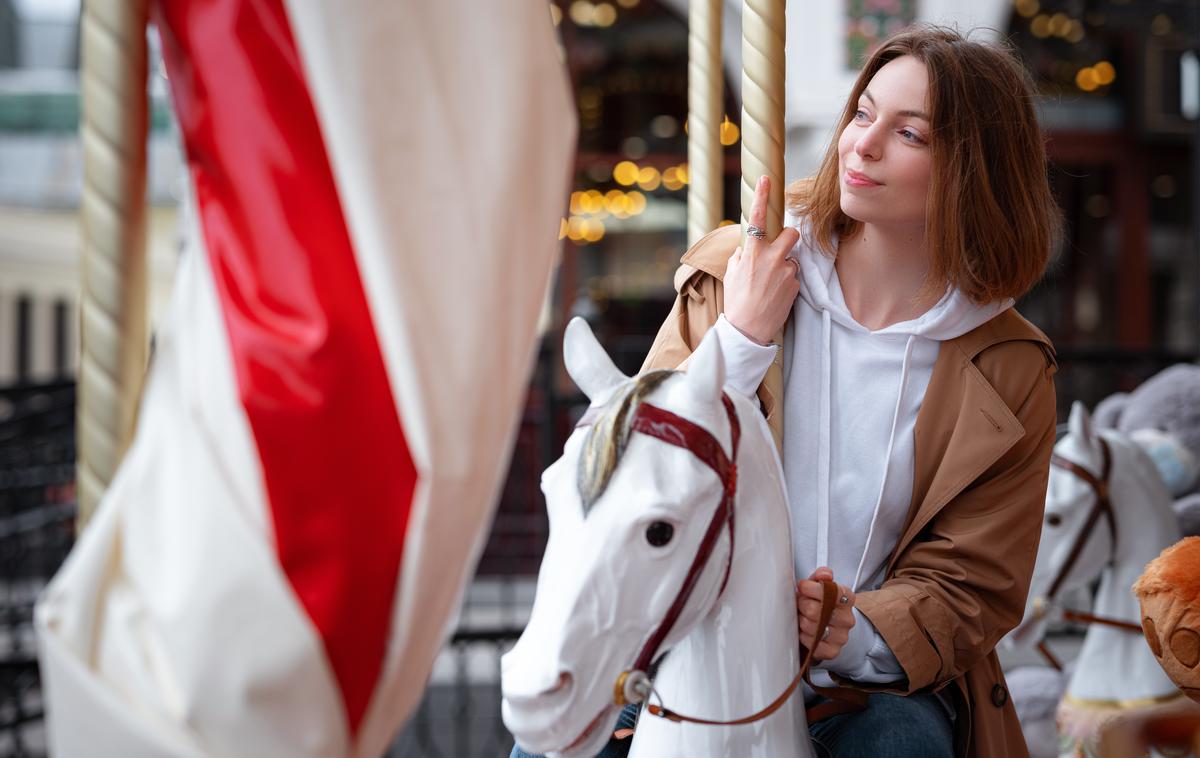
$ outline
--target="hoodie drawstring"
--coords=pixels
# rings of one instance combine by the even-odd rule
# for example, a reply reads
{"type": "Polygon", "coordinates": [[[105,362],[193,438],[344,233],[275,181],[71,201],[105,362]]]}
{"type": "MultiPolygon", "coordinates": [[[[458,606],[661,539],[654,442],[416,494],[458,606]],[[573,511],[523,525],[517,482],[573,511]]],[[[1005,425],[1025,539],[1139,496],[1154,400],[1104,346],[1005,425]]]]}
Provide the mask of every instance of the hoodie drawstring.
{"type": "Polygon", "coordinates": [[[884,463],[883,473],[878,496],[873,512],[871,523],[852,587],[856,592],[859,588],[866,560],[869,554],[885,492],[888,481],[888,475],[891,468],[891,458],[896,439],[896,432],[898,425],[909,372],[911,357],[916,335],[909,335],[905,348],[897,395],[884,463]]]}
{"type": "Polygon", "coordinates": [[[818,485],[817,566],[827,566],[829,561],[829,529],[831,461],[831,384],[832,366],[831,343],[831,316],[828,309],[822,309],[822,339],[819,426],[818,467],[819,476],[818,485]]]}

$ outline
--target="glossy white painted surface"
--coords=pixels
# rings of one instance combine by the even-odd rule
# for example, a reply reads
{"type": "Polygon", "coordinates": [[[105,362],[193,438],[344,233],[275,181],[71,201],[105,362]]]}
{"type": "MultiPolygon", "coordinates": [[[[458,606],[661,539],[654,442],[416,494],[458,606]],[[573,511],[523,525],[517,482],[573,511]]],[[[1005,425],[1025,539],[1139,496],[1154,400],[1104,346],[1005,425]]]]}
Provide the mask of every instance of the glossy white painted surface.
{"type": "MultiPolygon", "coordinates": [[[[1171,507],[1172,499],[1150,459],[1137,444],[1117,432],[1095,429],[1085,408],[1076,402],[1069,418],[1069,433],[1055,445],[1055,453],[1099,476],[1102,468],[1100,434],[1111,450],[1110,498],[1116,520],[1117,543],[1114,549],[1107,525],[1102,519],[1096,524],[1086,546],[1057,593],[1059,598],[1100,578],[1092,612],[1099,616],[1140,624],[1140,610],[1131,587],[1148,562],[1180,538],[1177,520],[1171,507]]],[[[1161,669],[1142,635],[1095,624],[1090,625],[1065,694],[1081,699],[1126,701],[1168,696],[1178,691],[1161,669]]],[[[1046,502],[1046,514],[1059,516],[1062,522],[1055,526],[1045,519],[1024,622],[1007,640],[1010,645],[1033,645],[1044,635],[1032,610],[1037,599],[1045,596],[1063,565],[1096,499],[1090,486],[1072,472],[1052,466],[1046,502]]]]}
{"type": "MultiPolygon", "coordinates": [[[[576,482],[576,465],[586,432],[580,429],[568,440],[563,456],[542,475],[552,528],[529,626],[502,664],[503,716],[518,742],[528,751],[570,758],[594,756],[609,738],[619,710],[613,703],[613,684],[621,671],[629,667],[675,597],[722,493],[717,475],[690,452],[641,434],[634,434],[608,488],[584,519],[576,482]],[[645,541],[645,528],[656,519],[673,523],[675,535],[665,547],[654,548],[645,541]]],[[[767,706],[789,684],[799,665],[789,525],[780,464],[766,424],[750,400],[731,391],[742,428],[733,554],[727,590],[719,594],[730,543],[723,535],[663,649],[671,648],[654,685],[668,707],[691,716],[724,720],[742,717],[767,706]]],[[[785,707],[763,721],[737,728],[676,724],[643,714],[631,748],[633,758],[722,755],[768,758],[811,755],[801,696],[795,695],[785,707]]],[[[729,450],[730,429],[720,399],[724,373],[718,340],[712,331],[689,362],[688,373],[671,377],[646,400],[705,427],[729,450]]],[[[582,321],[576,319],[567,330],[565,357],[569,373],[596,406],[608,401],[626,383],[582,321]]]]}

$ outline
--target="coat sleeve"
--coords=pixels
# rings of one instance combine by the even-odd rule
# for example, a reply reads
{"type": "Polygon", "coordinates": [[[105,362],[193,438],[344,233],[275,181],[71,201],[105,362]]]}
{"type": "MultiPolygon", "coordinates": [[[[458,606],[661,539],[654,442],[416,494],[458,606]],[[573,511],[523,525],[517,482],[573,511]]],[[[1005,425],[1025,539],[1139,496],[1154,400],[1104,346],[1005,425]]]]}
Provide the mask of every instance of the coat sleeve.
{"type": "MultiPolygon", "coordinates": [[[[904,694],[945,684],[977,665],[1022,618],[1038,546],[1052,449],[1055,440],[1056,406],[1052,363],[1042,372],[1036,359],[1031,372],[1004,399],[1026,432],[995,464],[949,502],[897,559],[891,577],[877,590],[858,594],[856,605],[877,628],[904,670],[907,681],[886,689],[904,694]]],[[[986,361],[1000,359],[985,352],[977,360],[987,376],[986,361]]],[[[1023,343],[1024,349],[1041,350],[1032,343],[1023,343]]]]}
{"type": "MultiPolygon", "coordinates": [[[[721,281],[712,275],[683,263],[676,274],[675,281],[678,293],[671,311],[660,327],[640,371],[684,368],[687,360],[723,311],[723,293],[721,281]]],[[[764,417],[771,420],[777,405],[773,395],[766,386],[760,385],[756,394],[764,417]]]]}
{"type": "Polygon", "coordinates": [[[659,369],[675,369],[681,367],[701,341],[723,310],[723,299],[720,280],[683,263],[675,275],[677,295],[671,311],[661,326],[642,366],[641,372],[659,369]]]}

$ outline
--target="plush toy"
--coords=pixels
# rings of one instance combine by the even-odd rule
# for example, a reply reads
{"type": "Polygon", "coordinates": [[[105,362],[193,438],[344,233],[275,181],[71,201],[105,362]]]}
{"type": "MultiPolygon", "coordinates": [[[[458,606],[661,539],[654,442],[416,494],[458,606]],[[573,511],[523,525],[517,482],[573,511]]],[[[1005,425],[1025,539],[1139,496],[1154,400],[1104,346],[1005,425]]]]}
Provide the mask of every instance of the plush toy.
{"type": "MultiPolygon", "coordinates": [[[[1200,705],[1200,537],[1191,536],[1166,549],[1148,565],[1133,587],[1140,604],[1143,630],[1147,642],[1166,674],[1189,697],[1200,705]]],[[[1171,713],[1136,717],[1115,721],[1102,736],[1101,755],[1105,758],[1144,755],[1151,747],[1166,755],[1200,755],[1200,711],[1181,709],[1171,713]]]]}
{"type": "Polygon", "coordinates": [[[1143,631],[1148,644],[1169,677],[1186,694],[1200,704],[1200,537],[1188,537],[1163,551],[1161,555],[1149,564],[1133,587],[1141,605],[1143,631]]]}
{"type": "Polygon", "coordinates": [[[1117,393],[1100,402],[1093,413],[1093,423],[1102,428],[1111,428],[1130,436],[1142,446],[1154,461],[1168,488],[1176,499],[1174,508],[1179,519],[1182,533],[1186,535],[1200,535],[1200,365],[1178,364],[1162,371],[1146,381],[1131,393],[1117,393]]]}

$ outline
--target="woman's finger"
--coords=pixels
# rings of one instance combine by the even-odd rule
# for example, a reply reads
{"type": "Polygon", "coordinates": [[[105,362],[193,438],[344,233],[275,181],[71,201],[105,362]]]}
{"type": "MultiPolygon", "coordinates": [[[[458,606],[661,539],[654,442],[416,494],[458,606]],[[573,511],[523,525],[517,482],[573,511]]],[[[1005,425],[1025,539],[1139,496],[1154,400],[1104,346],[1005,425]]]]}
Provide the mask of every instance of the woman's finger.
{"type": "Polygon", "coordinates": [[[756,185],[755,196],[750,211],[749,219],[750,223],[761,228],[765,228],[767,215],[767,205],[770,192],[770,180],[767,175],[760,176],[756,185]]]}
{"type": "Polygon", "coordinates": [[[801,597],[798,603],[798,609],[802,616],[815,620],[819,618],[821,607],[821,602],[807,597],[801,597]]]}
{"type": "Polygon", "coordinates": [[[829,624],[832,627],[849,630],[857,623],[852,611],[837,610],[831,617],[829,624]]]}
{"type": "Polygon", "coordinates": [[[822,586],[819,582],[810,580],[802,580],[797,583],[798,594],[802,597],[820,600],[823,596],[822,586]]]}
{"type": "MultiPolygon", "coordinates": [[[[824,595],[823,585],[819,581],[803,580],[797,584],[798,592],[801,596],[815,599],[819,601],[823,599],[824,595]]],[[[856,598],[855,593],[848,587],[844,585],[838,585],[838,591],[834,601],[838,608],[853,608],[856,598]]]]}
{"type": "Polygon", "coordinates": [[[829,660],[835,658],[841,651],[843,644],[833,644],[829,642],[824,642],[819,644],[814,652],[814,657],[819,660],[829,660]]]}
{"type": "MultiPolygon", "coordinates": [[[[770,246],[772,253],[776,256],[781,259],[788,257],[796,245],[800,238],[800,233],[795,227],[784,227],[774,242],[770,246]]],[[[829,578],[833,578],[830,571],[829,578]]]]}
{"type": "MultiPolygon", "coordinates": [[[[748,218],[748,224],[766,231],[767,206],[770,192],[770,179],[764,175],[759,178],[756,186],[755,193],[748,218]]],[[[756,254],[767,245],[768,240],[755,237],[747,232],[745,244],[747,252],[752,255],[756,254]]]]}
{"type": "Polygon", "coordinates": [[[816,622],[810,619],[804,618],[802,617],[799,621],[799,629],[802,637],[807,637],[811,639],[815,633],[816,627],[816,622]]]}
{"type": "Polygon", "coordinates": [[[740,267],[742,260],[741,248],[738,246],[730,256],[727,262],[725,280],[730,280],[737,274],[734,274],[740,267]]]}
{"type": "MultiPolygon", "coordinates": [[[[798,583],[799,591],[801,595],[818,600],[823,599],[824,595],[823,585],[820,581],[808,580],[803,580],[798,583]]],[[[835,601],[839,606],[852,605],[853,593],[845,586],[839,585],[837,595],[835,601]],[[843,596],[847,597],[848,603],[840,602],[843,596]]]]}
{"type": "Polygon", "coordinates": [[[825,566],[821,566],[814,570],[808,580],[816,581],[832,580],[833,576],[832,569],[825,566]]]}
{"type": "MultiPolygon", "coordinates": [[[[833,627],[849,628],[852,624],[849,616],[839,612],[835,611],[830,617],[828,624],[833,627]]],[[[819,620],[819,610],[815,613],[805,614],[806,617],[819,620]]]]}

